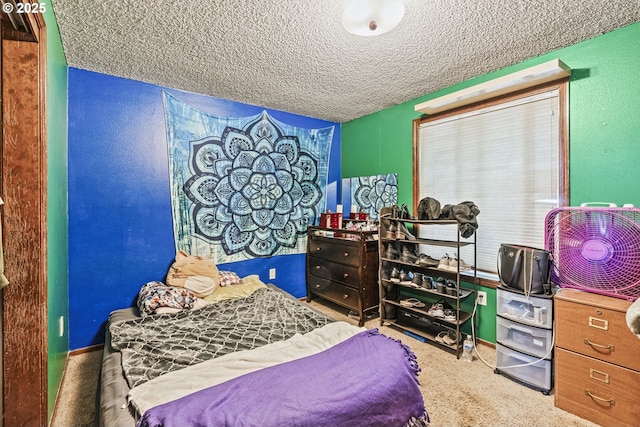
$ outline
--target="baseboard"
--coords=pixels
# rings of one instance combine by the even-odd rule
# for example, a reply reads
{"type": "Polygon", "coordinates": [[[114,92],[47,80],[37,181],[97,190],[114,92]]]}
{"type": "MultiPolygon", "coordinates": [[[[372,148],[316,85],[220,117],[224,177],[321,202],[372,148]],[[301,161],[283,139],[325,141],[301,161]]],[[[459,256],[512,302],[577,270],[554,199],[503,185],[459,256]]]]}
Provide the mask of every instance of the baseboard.
{"type": "Polygon", "coordinates": [[[476,338],[477,343],[480,344],[485,345],[483,346],[489,347],[495,350],[496,348],[496,344],[492,342],[488,341],[485,340],[480,338],[476,338]]]}
{"type": "Polygon", "coordinates": [[[72,356],[86,353],[94,351],[103,350],[104,346],[104,344],[97,344],[99,345],[95,345],[78,349],[73,350],[68,353],[68,357],[72,356]]]}

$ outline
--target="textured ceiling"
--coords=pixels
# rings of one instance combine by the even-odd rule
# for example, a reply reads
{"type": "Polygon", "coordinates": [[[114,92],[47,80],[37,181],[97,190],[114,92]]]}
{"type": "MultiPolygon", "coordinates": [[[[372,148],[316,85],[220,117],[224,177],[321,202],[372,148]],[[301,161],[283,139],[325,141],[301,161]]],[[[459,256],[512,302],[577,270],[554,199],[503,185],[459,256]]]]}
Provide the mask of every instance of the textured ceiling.
{"type": "Polygon", "coordinates": [[[52,0],[69,66],[137,80],[221,98],[338,122],[345,122],[424,95],[460,82],[640,21],[640,0],[405,0],[405,17],[398,27],[388,33],[374,37],[354,37],[341,27],[342,0],[52,0]]]}

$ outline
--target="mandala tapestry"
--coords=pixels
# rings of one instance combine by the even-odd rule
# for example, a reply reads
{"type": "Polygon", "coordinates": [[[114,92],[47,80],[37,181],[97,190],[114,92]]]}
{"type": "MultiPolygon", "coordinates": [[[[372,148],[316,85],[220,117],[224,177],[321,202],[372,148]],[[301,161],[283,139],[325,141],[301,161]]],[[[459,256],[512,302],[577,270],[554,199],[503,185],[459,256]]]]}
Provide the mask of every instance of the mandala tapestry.
{"type": "Polygon", "coordinates": [[[326,205],[326,188],[329,157],[334,128],[306,129],[284,124],[270,117],[266,111],[252,117],[222,118],[209,115],[180,101],[166,92],[163,94],[166,119],[172,208],[176,249],[195,255],[206,256],[217,262],[231,262],[254,258],[305,252],[307,224],[314,224],[326,205]]]}
{"type": "Polygon", "coordinates": [[[388,174],[384,175],[379,175],[363,177],[350,178],[350,190],[352,210],[354,209],[358,212],[367,212],[372,220],[378,220],[379,212],[380,208],[384,206],[392,206],[397,204],[398,196],[398,191],[397,174],[388,174]]]}

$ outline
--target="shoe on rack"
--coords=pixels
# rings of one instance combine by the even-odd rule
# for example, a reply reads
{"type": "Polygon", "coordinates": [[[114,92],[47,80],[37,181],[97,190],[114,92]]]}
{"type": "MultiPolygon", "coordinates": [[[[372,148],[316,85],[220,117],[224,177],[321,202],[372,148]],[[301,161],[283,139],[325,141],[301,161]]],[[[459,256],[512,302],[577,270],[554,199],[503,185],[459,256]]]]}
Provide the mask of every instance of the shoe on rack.
{"type": "Polygon", "coordinates": [[[400,282],[400,274],[399,270],[395,267],[393,267],[390,276],[390,281],[395,282],[400,282]]]}
{"type": "Polygon", "coordinates": [[[428,314],[434,317],[444,318],[444,311],[443,304],[441,303],[435,303],[428,309],[428,314]]]}
{"type": "Polygon", "coordinates": [[[459,266],[460,271],[466,271],[471,270],[471,265],[467,264],[465,261],[460,258],[459,258],[457,254],[454,254],[454,256],[450,261],[450,267],[453,271],[457,271],[457,270],[459,266]]]}
{"type": "Polygon", "coordinates": [[[416,248],[415,244],[410,243],[406,243],[401,245],[401,252],[400,261],[407,263],[414,264],[418,258],[418,256],[416,252],[416,248]]]}
{"type": "Polygon", "coordinates": [[[397,206],[385,206],[379,209],[379,216],[381,220],[386,221],[390,218],[393,218],[394,216],[395,209],[397,209],[397,206]]]}
{"type": "Polygon", "coordinates": [[[451,280],[446,280],[446,291],[447,295],[453,296],[457,296],[458,294],[458,290],[455,282],[451,280]]]}
{"type": "Polygon", "coordinates": [[[397,226],[395,221],[389,221],[389,223],[387,227],[386,228],[385,237],[388,239],[396,240],[397,229],[397,226]]]}
{"type": "Polygon", "coordinates": [[[449,268],[451,260],[451,259],[448,254],[445,254],[440,260],[437,268],[443,270],[447,270],[447,271],[451,270],[449,268]]]}
{"type": "Polygon", "coordinates": [[[439,261],[426,254],[422,253],[420,253],[415,263],[421,266],[433,267],[437,267],[439,265],[439,261]]]}
{"type": "Polygon", "coordinates": [[[411,272],[404,272],[404,270],[401,270],[399,276],[400,283],[404,285],[408,285],[412,283],[413,276],[411,272]]]}
{"type": "Polygon", "coordinates": [[[399,210],[399,218],[406,219],[414,219],[414,217],[410,215],[408,208],[409,207],[405,204],[402,204],[402,205],[399,210]]]}
{"type": "Polygon", "coordinates": [[[444,309],[443,312],[444,316],[444,320],[452,322],[455,322],[457,319],[455,313],[456,312],[452,309],[444,309]]]}
{"type": "Polygon", "coordinates": [[[439,343],[444,344],[444,338],[447,334],[448,333],[447,330],[442,330],[436,335],[435,340],[439,343]]]}
{"type": "Polygon", "coordinates": [[[420,287],[422,283],[425,280],[424,277],[427,277],[419,273],[415,273],[414,272],[413,277],[411,284],[414,287],[420,287]]]}
{"type": "Polygon", "coordinates": [[[439,332],[437,336],[436,337],[436,341],[442,344],[445,344],[449,346],[453,346],[455,344],[459,341],[457,338],[457,334],[454,330],[450,329],[446,329],[440,332],[439,332]]]}
{"type": "Polygon", "coordinates": [[[404,224],[405,223],[399,222],[396,229],[395,234],[395,238],[401,240],[403,239],[408,240],[416,240],[416,237],[411,233],[409,231],[404,224]]]}
{"type": "Polygon", "coordinates": [[[423,288],[431,290],[435,289],[436,287],[435,283],[432,277],[426,275],[422,275],[420,286],[423,288]]]}
{"type": "Polygon", "coordinates": [[[408,298],[399,301],[399,304],[404,307],[408,307],[421,308],[425,307],[425,303],[424,303],[416,298],[408,298]]]}
{"type": "Polygon", "coordinates": [[[437,292],[442,294],[446,294],[447,287],[447,283],[446,279],[442,278],[443,277],[438,277],[436,280],[436,288],[437,292]]]}
{"type": "Polygon", "coordinates": [[[446,253],[438,267],[439,269],[448,270],[448,271],[457,272],[459,267],[459,271],[467,271],[471,269],[471,266],[461,259],[455,253],[453,257],[449,257],[446,253]]]}
{"type": "Polygon", "coordinates": [[[400,251],[399,251],[395,242],[389,242],[386,247],[385,254],[385,258],[393,260],[399,259],[400,257],[400,251]]]}

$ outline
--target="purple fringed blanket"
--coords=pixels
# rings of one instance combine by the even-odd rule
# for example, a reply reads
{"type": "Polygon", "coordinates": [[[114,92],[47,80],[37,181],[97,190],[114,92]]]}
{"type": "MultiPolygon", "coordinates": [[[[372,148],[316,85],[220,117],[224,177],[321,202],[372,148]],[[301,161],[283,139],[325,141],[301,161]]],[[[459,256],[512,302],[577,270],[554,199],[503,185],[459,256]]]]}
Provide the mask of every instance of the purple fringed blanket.
{"type": "Polygon", "coordinates": [[[278,427],[294,426],[298,427],[373,426],[388,427],[410,425],[426,425],[428,420],[417,378],[419,370],[415,356],[407,346],[383,335],[376,329],[360,333],[329,349],[314,355],[260,370],[194,393],[177,400],[149,409],[138,422],[138,427],[185,427],[189,426],[278,427]]]}

